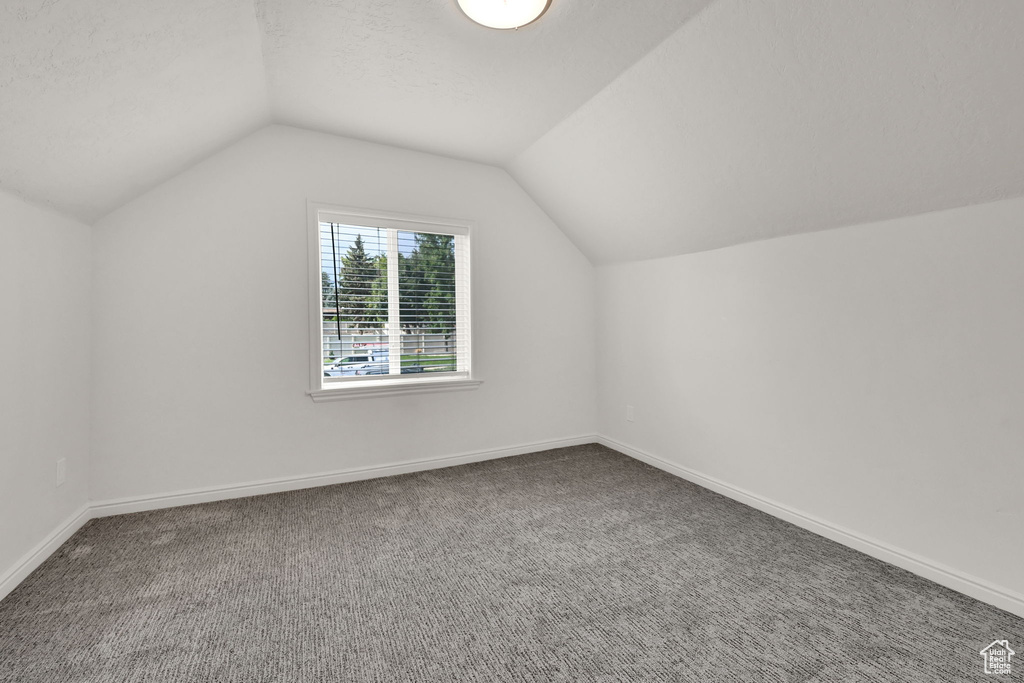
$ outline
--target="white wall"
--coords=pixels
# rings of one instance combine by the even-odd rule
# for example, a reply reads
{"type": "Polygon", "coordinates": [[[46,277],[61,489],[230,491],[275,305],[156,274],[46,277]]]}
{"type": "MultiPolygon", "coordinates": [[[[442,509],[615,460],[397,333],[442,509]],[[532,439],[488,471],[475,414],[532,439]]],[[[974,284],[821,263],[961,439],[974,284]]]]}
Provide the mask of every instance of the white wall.
{"type": "Polygon", "coordinates": [[[594,274],[592,266],[502,169],[271,125],[99,221],[95,228],[95,377],[93,437],[93,500],[104,500],[338,470],[592,434],[596,416],[594,274]],[[483,386],[475,391],[314,404],[308,396],[307,251],[306,199],[351,206],[473,220],[474,364],[483,386]],[[534,352],[522,354],[523,340],[531,340],[534,352]]]}
{"type": "Polygon", "coordinates": [[[599,422],[610,439],[1019,593],[1024,593],[1024,546],[1017,537],[1024,524],[1024,270],[1024,198],[879,223],[752,243],[721,250],[599,268],[599,422]],[[635,422],[625,421],[626,404],[635,406],[635,422]]]}
{"type": "Polygon", "coordinates": [[[88,501],[91,249],[88,227],[0,192],[0,401],[0,577],[88,501]],[[55,482],[56,460],[67,459],[67,481],[59,489],[55,482]]]}

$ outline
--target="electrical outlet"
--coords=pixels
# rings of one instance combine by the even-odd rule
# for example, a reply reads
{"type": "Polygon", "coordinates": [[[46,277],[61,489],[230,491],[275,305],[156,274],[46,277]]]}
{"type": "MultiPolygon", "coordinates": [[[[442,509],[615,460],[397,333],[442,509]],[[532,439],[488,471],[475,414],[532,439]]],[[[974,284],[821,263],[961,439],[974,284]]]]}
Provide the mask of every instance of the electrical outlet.
{"type": "Polygon", "coordinates": [[[626,405],[626,417],[627,421],[632,422],[634,421],[634,409],[632,405],[626,405]]]}
{"type": "Polygon", "coordinates": [[[58,487],[64,484],[66,479],[66,458],[62,458],[56,461],[55,479],[56,479],[55,485],[58,487]]]}

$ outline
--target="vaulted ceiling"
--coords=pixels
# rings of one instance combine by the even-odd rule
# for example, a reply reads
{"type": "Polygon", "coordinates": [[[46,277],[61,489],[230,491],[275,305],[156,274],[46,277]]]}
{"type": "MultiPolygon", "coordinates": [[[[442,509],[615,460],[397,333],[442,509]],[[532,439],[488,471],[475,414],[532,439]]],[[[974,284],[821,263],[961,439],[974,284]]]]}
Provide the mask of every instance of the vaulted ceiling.
{"type": "Polygon", "coordinates": [[[616,0],[557,0],[541,22],[510,33],[485,29],[470,22],[451,0],[70,0],[4,0],[0,12],[0,187],[90,221],[266,123],[276,122],[487,163],[504,164],[600,90],[703,7],[708,0],[649,0],[641,13],[616,0]]]}
{"type": "Polygon", "coordinates": [[[710,249],[753,240],[921,213],[1024,194],[1024,1],[1001,0],[717,0],[513,161],[512,174],[595,263],[630,260],[710,249]]]}
{"type": "Polygon", "coordinates": [[[0,7],[0,188],[90,222],[268,122],[282,123],[506,167],[594,263],[661,256],[1024,194],[1024,3],[1014,0],[689,0],[556,0],[541,21],[516,31],[494,32],[470,23],[450,0],[36,0],[6,0],[0,7]]]}

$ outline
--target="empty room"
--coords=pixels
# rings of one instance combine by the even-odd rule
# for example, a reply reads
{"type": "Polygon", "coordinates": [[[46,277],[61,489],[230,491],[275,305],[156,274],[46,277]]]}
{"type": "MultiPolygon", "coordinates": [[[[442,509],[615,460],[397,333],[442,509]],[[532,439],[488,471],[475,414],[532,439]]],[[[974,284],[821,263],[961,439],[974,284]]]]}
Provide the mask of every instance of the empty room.
{"type": "Polygon", "coordinates": [[[992,0],[4,0],[0,5],[0,683],[641,682],[1024,681],[1024,1],[992,0]]]}

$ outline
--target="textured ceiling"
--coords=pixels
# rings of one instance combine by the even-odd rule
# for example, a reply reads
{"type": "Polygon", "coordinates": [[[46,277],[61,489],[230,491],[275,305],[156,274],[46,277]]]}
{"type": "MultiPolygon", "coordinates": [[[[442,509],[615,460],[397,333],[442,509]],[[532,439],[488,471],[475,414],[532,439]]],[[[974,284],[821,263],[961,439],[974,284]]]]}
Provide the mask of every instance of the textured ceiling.
{"type": "Polygon", "coordinates": [[[555,0],[543,19],[518,31],[498,32],[475,26],[448,0],[5,0],[0,5],[0,188],[90,222],[270,121],[505,166],[595,263],[664,256],[1024,194],[1024,3],[1019,0],[702,0],[555,0]]]}
{"type": "Polygon", "coordinates": [[[912,214],[1024,194],[1024,2],[1016,0],[717,0],[511,163],[512,174],[594,263],[633,260],[710,249],[754,240],[912,214]]]}
{"type": "Polygon", "coordinates": [[[487,163],[505,164],[668,36],[710,0],[645,0],[640,12],[635,4],[616,0],[555,0],[542,20],[515,31],[492,31],[474,24],[461,13],[454,0],[383,2],[376,0],[257,0],[258,15],[265,34],[264,51],[273,117],[277,122],[487,163]]]}
{"type": "Polygon", "coordinates": [[[647,0],[641,13],[616,0],[557,0],[542,21],[517,31],[497,32],[472,24],[450,0],[137,0],[3,0],[0,9],[0,188],[90,222],[229,143],[268,123],[277,122],[490,163],[507,162],[679,27],[710,0],[647,0]]]}
{"type": "Polygon", "coordinates": [[[178,0],[174,2],[127,0],[4,0],[0,5],[0,188],[90,222],[198,160],[269,121],[259,33],[251,0],[178,0]]]}

